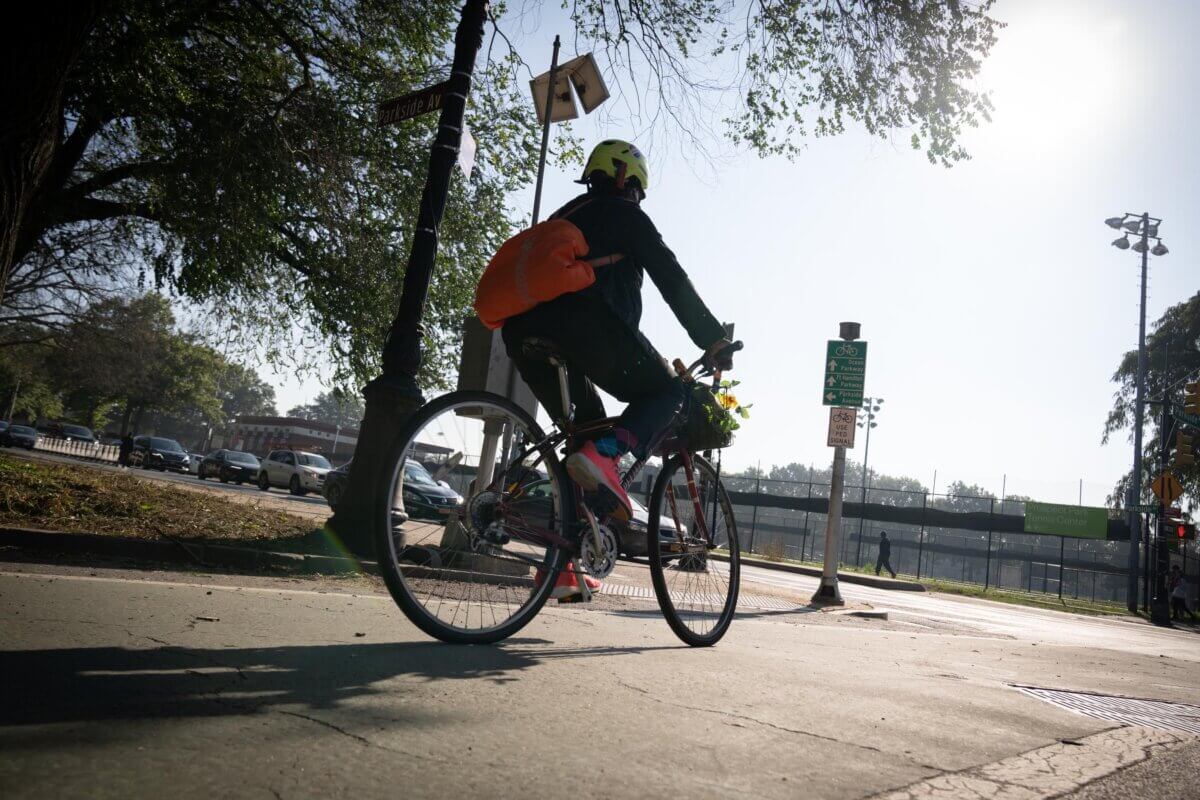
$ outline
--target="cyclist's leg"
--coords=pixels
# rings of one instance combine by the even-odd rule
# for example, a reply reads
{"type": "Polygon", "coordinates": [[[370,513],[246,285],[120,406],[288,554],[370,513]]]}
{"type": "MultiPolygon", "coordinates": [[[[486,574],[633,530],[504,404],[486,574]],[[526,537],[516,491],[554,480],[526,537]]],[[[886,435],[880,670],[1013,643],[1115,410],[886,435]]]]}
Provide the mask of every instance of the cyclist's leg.
{"type": "Polygon", "coordinates": [[[604,438],[615,440],[616,451],[607,455],[619,455],[631,450],[641,458],[670,422],[682,404],[684,388],[672,374],[666,361],[640,331],[620,317],[601,299],[582,294],[563,296],[544,308],[553,310],[555,330],[552,336],[566,352],[574,369],[572,374],[580,373],[628,406],[621,415],[615,436],[604,438]]]}
{"type": "Polygon", "coordinates": [[[528,358],[522,350],[522,342],[529,337],[543,336],[560,344],[568,358],[568,387],[571,401],[576,405],[576,423],[585,423],[604,418],[605,414],[603,403],[595,387],[588,378],[586,368],[571,357],[573,349],[562,340],[563,329],[571,326],[557,308],[558,301],[536,307],[531,311],[507,321],[501,331],[508,355],[513,361],[522,378],[529,386],[538,400],[555,420],[565,419],[566,410],[562,408],[561,395],[556,368],[545,360],[528,358]]]}

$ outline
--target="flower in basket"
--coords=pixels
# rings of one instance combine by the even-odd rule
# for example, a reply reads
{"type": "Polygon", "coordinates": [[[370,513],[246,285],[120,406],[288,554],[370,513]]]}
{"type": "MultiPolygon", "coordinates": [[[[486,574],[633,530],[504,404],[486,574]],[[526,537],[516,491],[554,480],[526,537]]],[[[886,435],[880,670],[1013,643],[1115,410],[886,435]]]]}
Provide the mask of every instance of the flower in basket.
{"type": "Polygon", "coordinates": [[[740,428],[739,419],[748,419],[751,405],[744,405],[731,390],[739,384],[739,381],[723,380],[713,392],[716,400],[716,405],[708,407],[710,427],[727,437],[740,428]]]}

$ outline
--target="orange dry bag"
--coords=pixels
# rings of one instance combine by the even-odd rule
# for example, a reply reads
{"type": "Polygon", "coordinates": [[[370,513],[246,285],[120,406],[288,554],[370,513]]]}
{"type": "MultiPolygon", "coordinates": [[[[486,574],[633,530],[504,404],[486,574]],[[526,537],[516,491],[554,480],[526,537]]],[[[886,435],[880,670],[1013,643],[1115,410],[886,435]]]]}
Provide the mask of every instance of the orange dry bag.
{"type": "Polygon", "coordinates": [[[610,264],[624,256],[614,255],[590,261],[584,259],[588,252],[588,245],[580,229],[566,219],[556,218],[538,224],[507,240],[488,264],[477,287],[474,307],[481,321],[490,329],[500,328],[507,319],[527,311],[539,304],[591,286],[595,280],[594,267],[610,264]]]}

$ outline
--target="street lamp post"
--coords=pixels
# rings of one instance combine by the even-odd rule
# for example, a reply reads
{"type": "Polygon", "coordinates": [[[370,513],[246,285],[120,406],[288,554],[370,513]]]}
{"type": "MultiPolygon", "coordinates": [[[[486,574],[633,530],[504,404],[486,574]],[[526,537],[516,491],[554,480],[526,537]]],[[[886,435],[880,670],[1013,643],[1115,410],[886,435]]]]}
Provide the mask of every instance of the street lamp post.
{"type": "Polygon", "coordinates": [[[884,398],[877,398],[865,397],[863,401],[857,427],[866,429],[866,439],[864,449],[863,474],[859,520],[858,540],[856,551],[856,565],[861,567],[861,556],[865,506],[869,487],[869,472],[868,468],[870,435],[871,429],[878,425],[874,420],[881,408],[880,404],[884,402],[884,398]]]}
{"type": "Polygon", "coordinates": [[[1132,613],[1137,611],[1139,553],[1141,537],[1140,518],[1136,509],[1140,503],[1142,480],[1142,444],[1146,366],[1145,332],[1146,328],[1146,301],[1149,253],[1161,257],[1169,252],[1158,235],[1161,219],[1151,217],[1147,211],[1140,215],[1127,213],[1120,217],[1111,217],[1104,221],[1111,228],[1126,232],[1111,244],[1121,250],[1131,249],[1141,255],[1139,331],[1134,417],[1134,446],[1133,469],[1126,499],[1126,514],[1130,530],[1130,549],[1128,565],[1127,606],[1132,613]],[[1129,234],[1139,235],[1138,241],[1131,246],[1129,234]],[[1157,239],[1153,249],[1149,245],[1149,238],[1157,239]]]}

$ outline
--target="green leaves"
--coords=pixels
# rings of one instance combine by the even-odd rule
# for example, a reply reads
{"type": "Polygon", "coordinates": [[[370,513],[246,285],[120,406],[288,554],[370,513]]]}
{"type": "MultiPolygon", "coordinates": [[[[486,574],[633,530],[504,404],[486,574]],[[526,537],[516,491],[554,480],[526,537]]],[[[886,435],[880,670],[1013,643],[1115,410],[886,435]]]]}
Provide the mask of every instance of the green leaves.
{"type": "MultiPolygon", "coordinates": [[[[61,181],[47,188],[47,202],[29,217],[26,236],[33,241],[60,240],[79,272],[98,260],[74,245],[86,226],[107,230],[109,250],[136,255],[160,288],[219,312],[210,338],[298,371],[332,363],[335,382],[348,386],[372,378],[400,292],[436,118],[433,114],[382,129],[374,124],[376,102],[444,79],[445,50],[457,18],[455,5],[427,0],[380,3],[363,0],[264,0],[236,9],[197,0],[166,4],[152,0],[128,0],[106,11],[68,80],[64,129],[83,143],[81,150],[61,149],[61,181]]],[[[481,149],[470,182],[455,174],[440,235],[439,269],[427,310],[425,385],[444,386],[455,363],[459,324],[469,311],[476,279],[493,251],[511,232],[506,195],[530,181],[536,163],[537,132],[510,62],[500,59],[477,70],[467,122],[481,149]]]]}

